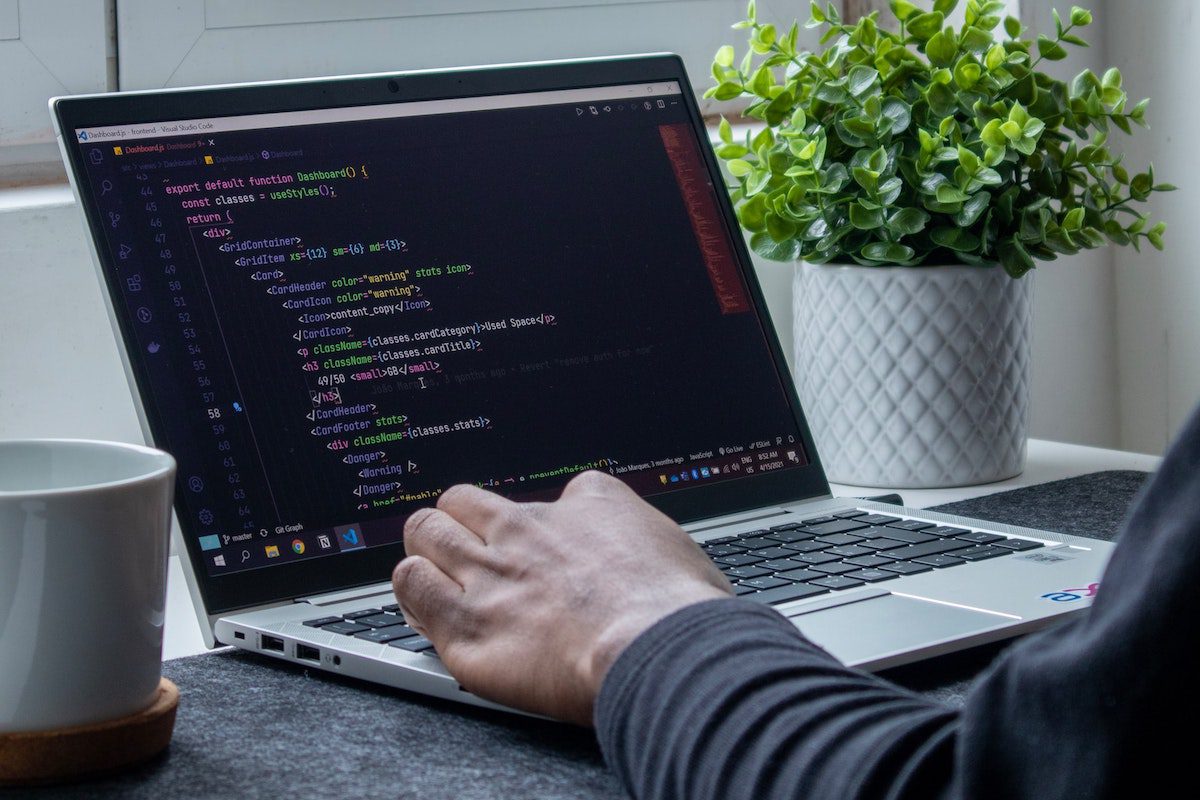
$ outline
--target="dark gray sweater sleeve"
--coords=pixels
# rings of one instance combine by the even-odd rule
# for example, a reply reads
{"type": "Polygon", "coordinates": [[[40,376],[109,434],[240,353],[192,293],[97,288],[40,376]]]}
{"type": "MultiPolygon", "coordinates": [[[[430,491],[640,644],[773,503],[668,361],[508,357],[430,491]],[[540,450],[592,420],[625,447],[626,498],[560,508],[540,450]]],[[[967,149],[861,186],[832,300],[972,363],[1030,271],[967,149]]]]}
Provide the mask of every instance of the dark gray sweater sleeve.
{"type": "Polygon", "coordinates": [[[686,608],[662,620],[635,640],[610,669],[597,702],[595,721],[604,756],[632,796],[645,799],[831,798],[953,798],[1027,800],[1135,797],[1150,787],[1191,783],[1192,729],[1200,709],[1196,679],[1200,670],[1200,416],[1194,416],[1128,520],[1090,613],[1065,625],[1028,637],[1012,647],[975,683],[961,712],[952,711],[873,677],[846,668],[803,637],[780,614],[745,600],[715,600],[686,608]]]}

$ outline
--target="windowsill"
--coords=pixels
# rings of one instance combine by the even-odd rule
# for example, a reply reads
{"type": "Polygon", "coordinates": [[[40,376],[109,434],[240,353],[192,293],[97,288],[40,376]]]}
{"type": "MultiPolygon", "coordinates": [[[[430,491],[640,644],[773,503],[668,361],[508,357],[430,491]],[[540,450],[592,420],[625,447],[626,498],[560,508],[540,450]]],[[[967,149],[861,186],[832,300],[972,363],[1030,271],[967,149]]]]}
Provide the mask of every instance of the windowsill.
{"type": "Polygon", "coordinates": [[[64,182],[11,188],[0,188],[0,213],[31,210],[39,208],[74,204],[74,197],[68,184],[64,182]]]}

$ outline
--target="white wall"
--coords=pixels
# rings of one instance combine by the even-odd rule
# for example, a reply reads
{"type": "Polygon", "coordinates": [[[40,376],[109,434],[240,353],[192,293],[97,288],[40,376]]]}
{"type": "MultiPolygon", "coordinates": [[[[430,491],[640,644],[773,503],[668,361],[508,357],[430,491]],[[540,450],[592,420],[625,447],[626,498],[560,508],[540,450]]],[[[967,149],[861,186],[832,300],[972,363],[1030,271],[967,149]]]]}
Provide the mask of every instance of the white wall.
{"type": "Polygon", "coordinates": [[[1200,5],[1193,0],[1156,0],[1151,4],[1110,1],[1108,7],[1107,48],[1114,64],[1121,67],[1131,99],[1152,96],[1147,117],[1152,129],[1138,132],[1127,149],[1131,170],[1154,162],[1157,180],[1180,185],[1180,191],[1152,198],[1153,215],[1168,222],[1165,253],[1145,248],[1141,254],[1126,250],[1116,255],[1117,302],[1115,316],[1119,332],[1118,371],[1120,382],[1120,447],[1156,453],[1179,428],[1200,397],[1200,270],[1195,262],[1200,251],[1200,161],[1195,152],[1196,129],[1200,122],[1196,101],[1197,80],[1200,75],[1200,5]]]}

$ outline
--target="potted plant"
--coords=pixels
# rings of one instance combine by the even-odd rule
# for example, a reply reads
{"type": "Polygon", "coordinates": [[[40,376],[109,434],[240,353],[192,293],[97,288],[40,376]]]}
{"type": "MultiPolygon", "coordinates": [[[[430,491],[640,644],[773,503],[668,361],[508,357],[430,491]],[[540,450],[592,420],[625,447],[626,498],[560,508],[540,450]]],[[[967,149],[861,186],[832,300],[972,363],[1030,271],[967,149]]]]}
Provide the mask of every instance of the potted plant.
{"type": "Polygon", "coordinates": [[[1133,206],[1172,186],[1156,183],[1152,168],[1132,175],[1107,143],[1114,128],[1126,134],[1145,122],[1146,100],[1129,107],[1119,70],[1084,71],[1067,84],[1039,70],[1041,63],[1065,58],[1067,46],[1087,46],[1077,33],[1093,21],[1089,11],[1074,6],[1065,21],[1055,11],[1056,35],[1026,39],[1019,20],[1002,16],[1005,3],[968,0],[960,29],[944,23],[959,0],[936,0],[925,9],[908,0],[890,0],[899,30],[881,28],[877,11],[848,24],[831,5],[812,4],[807,27],[824,27],[820,53],[797,49],[798,23],[784,32],[757,19],[754,1],[734,28],[749,30],[749,48],[738,64],[732,46],[720,48],[712,66],[716,83],[706,94],[721,100],[749,97],[744,115],[762,123],[738,141],[723,117],[716,151],[733,179],[732,198],[753,250],[769,259],[797,262],[794,284],[795,366],[798,390],[831,481],[863,485],[913,487],[968,485],[1009,478],[1023,470],[1029,390],[1030,280],[1023,277],[1039,262],[1107,244],[1162,247],[1164,223],[1154,224],[1133,206]]]}

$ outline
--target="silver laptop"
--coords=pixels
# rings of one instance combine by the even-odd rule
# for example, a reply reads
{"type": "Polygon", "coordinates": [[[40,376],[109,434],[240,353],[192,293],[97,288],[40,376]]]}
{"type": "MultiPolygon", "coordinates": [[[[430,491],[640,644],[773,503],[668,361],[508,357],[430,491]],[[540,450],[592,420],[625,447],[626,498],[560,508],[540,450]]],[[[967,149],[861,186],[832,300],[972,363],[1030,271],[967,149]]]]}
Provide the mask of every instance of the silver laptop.
{"type": "Polygon", "coordinates": [[[403,552],[402,523],[452,483],[471,482],[516,499],[553,499],[570,476],[587,469],[607,470],[682,524],[746,599],[770,605],[847,664],[877,670],[1030,631],[1087,606],[1112,547],[1104,543],[892,506],[832,498],[681,63],[674,55],[623,58],[61,98],[50,103],[65,161],[93,239],[96,263],[148,440],[178,460],[177,543],[206,641],[460,702],[491,705],[463,690],[395,605],[387,579],[403,552]]]}

